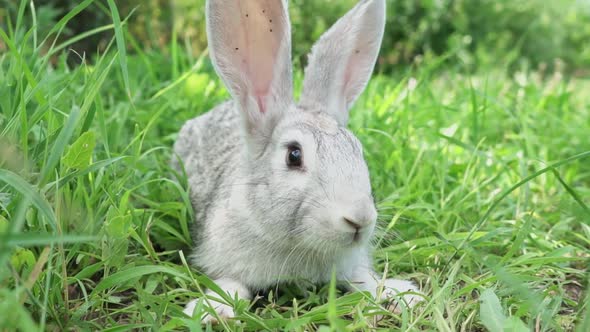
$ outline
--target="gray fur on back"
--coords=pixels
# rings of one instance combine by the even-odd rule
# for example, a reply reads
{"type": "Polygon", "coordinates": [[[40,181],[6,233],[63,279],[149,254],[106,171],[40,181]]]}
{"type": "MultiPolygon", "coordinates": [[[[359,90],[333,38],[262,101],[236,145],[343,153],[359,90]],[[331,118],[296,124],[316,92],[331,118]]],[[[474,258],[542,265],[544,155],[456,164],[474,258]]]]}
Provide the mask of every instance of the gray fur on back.
{"type": "MultiPolygon", "coordinates": [[[[206,221],[208,212],[212,209],[215,202],[223,201],[223,196],[227,196],[227,188],[231,179],[235,179],[236,168],[230,166],[235,164],[243,138],[237,130],[241,125],[241,119],[232,101],[227,101],[204,114],[187,121],[180,130],[177,140],[174,145],[174,151],[184,164],[190,190],[189,191],[195,215],[196,222],[193,240],[198,243],[202,229],[199,225],[206,221]]],[[[173,158],[175,168],[181,170],[178,158],[173,158]]]]}

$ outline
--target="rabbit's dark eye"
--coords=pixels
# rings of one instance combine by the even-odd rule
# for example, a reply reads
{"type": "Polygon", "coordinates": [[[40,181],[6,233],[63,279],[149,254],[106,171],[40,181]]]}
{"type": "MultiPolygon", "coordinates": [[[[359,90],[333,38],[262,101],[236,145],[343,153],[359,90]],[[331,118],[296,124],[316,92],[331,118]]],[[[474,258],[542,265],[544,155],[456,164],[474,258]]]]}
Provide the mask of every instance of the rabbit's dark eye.
{"type": "Polygon", "coordinates": [[[303,160],[303,155],[301,149],[301,147],[297,144],[289,144],[287,148],[288,152],[287,153],[286,159],[286,163],[289,168],[299,168],[302,166],[303,160]]]}

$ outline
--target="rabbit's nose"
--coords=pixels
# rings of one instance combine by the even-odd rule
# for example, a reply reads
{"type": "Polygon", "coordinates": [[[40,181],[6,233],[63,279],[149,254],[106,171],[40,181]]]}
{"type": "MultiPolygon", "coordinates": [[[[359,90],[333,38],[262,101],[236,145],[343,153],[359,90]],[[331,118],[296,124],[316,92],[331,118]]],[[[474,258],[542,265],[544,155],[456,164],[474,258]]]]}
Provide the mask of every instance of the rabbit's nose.
{"type": "Polygon", "coordinates": [[[342,217],[343,222],[350,228],[354,231],[358,233],[362,229],[373,224],[375,218],[372,217],[367,214],[366,214],[361,217],[362,216],[358,216],[355,218],[348,216],[342,217]]]}
{"type": "Polygon", "coordinates": [[[374,207],[372,203],[369,199],[362,199],[355,202],[357,204],[352,204],[348,207],[353,209],[344,212],[341,218],[344,224],[349,228],[357,232],[366,227],[373,225],[376,219],[376,212],[374,207]]]}
{"type": "Polygon", "coordinates": [[[353,241],[355,242],[359,240],[360,236],[361,228],[362,230],[363,225],[357,221],[352,219],[348,217],[343,217],[344,222],[350,226],[354,229],[353,237],[353,241]]]}
{"type": "Polygon", "coordinates": [[[357,232],[363,227],[362,223],[360,223],[353,219],[349,217],[343,217],[343,221],[350,226],[357,232]]]}

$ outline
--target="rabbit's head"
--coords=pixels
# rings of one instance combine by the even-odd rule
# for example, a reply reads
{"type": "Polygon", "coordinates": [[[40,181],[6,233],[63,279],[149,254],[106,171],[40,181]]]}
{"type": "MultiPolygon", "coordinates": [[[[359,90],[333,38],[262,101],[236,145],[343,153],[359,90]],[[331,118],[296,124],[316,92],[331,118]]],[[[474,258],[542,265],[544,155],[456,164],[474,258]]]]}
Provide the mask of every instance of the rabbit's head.
{"type": "Polygon", "coordinates": [[[385,0],[362,0],[321,37],[312,49],[299,102],[293,101],[290,27],[286,0],[209,0],[207,4],[207,29],[210,52],[215,68],[228,89],[243,119],[243,133],[244,137],[242,173],[246,179],[239,180],[249,184],[242,195],[260,237],[280,240],[285,243],[301,245],[300,249],[338,250],[366,245],[373,231],[377,215],[372,196],[368,171],[360,142],[346,127],[350,107],[364,89],[372,73],[383,35],[385,19],[385,0]]]}

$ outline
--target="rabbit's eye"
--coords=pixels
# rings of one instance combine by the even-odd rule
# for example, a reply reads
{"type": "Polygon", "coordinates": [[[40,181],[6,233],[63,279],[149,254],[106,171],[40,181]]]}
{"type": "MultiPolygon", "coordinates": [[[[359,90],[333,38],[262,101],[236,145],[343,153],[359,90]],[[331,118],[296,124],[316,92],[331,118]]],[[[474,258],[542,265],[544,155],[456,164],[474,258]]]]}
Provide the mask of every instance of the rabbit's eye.
{"type": "Polygon", "coordinates": [[[298,168],[302,166],[302,154],[301,147],[297,144],[290,144],[287,148],[288,150],[286,159],[286,163],[289,168],[298,168]]]}

